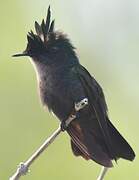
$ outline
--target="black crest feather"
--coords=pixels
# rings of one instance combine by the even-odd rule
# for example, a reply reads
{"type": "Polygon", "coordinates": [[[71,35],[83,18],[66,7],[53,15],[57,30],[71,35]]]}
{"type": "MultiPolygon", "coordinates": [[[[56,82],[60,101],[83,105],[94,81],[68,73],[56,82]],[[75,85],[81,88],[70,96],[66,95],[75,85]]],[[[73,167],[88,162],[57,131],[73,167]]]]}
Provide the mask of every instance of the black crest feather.
{"type": "Polygon", "coordinates": [[[45,27],[46,35],[48,33],[50,22],[51,15],[50,6],[48,8],[46,22],[45,27]]]}
{"type": "Polygon", "coordinates": [[[44,33],[42,33],[42,29],[40,25],[39,25],[37,21],[35,21],[35,29],[38,36],[40,36],[44,33]]]}
{"type": "Polygon", "coordinates": [[[50,25],[49,32],[50,33],[52,33],[54,30],[54,25],[55,21],[53,20],[50,25]]]}
{"type": "Polygon", "coordinates": [[[48,40],[47,39],[47,36],[51,33],[53,32],[54,28],[54,19],[51,23],[51,14],[50,7],[49,5],[47,13],[46,22],[43,18],[41,25],[37,24],[39,23],[35,21],[35,29],[38,36],[44,41],[48,40]],[[43,40],[42,38],[43,36],[43,40]]]}
{"type": "Polygon", "coordinates": [[[44,50],[47,43],[45,42],[52,36],[48,36],[54,34],[54,20],[51,21],[51,12],[50,7],[49,5],[47,13],[46,22],[43,18],[41,25],[36,21],[35,22],[35,28],[36,34],[33,33],[33,31],[30,31],[27,36],[28,44],[26,50],[27,53],[31,55],[35,52],[41,51],[39,50],[44,50]]]}

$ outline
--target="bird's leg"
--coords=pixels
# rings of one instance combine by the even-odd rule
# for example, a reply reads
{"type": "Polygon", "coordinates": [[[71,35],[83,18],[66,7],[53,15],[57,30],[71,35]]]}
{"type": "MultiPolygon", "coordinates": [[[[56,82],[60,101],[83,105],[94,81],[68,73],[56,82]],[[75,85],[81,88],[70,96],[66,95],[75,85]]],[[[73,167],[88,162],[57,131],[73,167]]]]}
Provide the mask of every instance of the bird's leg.
{"type": "Polygon", "coordinates": [[[88,100],[89,99],[85,98],[83,99],[77,103],[75,103],[75,108],[74,109],[66,120],[63,120],[61,123],[61,130],[64,131],[66,130],[69,125],[74,119],[78,118],[79,112],[79,111],[85,107],[87,104],[88,106],[88,100]]]}
{"type": "Polygon", "coordinates": [[[75,104],[75,111],[77,112],[82,109],[87,105],[88,105],[88,98],[85,98],[80,101],[76,103],[75,104]]]}
{"type": "Polygon", "coordinates": [[[98,178],[96,179],[99,180],[104,180],[104,175],[105,177],[107,170],[108,172],[108,168],[106,167],[102,167],[101,171],[98,178]]]}

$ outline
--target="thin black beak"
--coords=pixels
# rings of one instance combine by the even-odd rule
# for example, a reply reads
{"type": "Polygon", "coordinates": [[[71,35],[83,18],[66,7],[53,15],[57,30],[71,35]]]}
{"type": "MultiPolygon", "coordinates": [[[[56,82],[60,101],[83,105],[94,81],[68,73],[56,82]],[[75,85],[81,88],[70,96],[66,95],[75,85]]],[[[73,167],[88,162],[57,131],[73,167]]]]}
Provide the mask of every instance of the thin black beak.
{"type": "Polygon", "coordinates": [[[23,53],[19,54],[21,53],[13,55],[12,56],[12,57],[16,57],[25,56],[29,56],[29,54],[24,52],[23,53]]]}

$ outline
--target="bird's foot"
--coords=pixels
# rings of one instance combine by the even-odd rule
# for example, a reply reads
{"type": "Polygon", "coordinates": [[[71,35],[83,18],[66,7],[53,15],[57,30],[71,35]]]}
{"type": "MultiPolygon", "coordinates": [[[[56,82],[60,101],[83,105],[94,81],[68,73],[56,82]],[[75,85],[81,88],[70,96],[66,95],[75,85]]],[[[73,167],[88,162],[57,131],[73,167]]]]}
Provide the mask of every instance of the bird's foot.
{"type": "Polygon", "coordinates": [[[67,128],[66,122],[64,121],[62,121],[60,125],[61,126],[61,130],[64,132],[67,128]]]}
{"type": "Polygon", "coordinates": [[[62,121],[61,124],[61,130],[63,131],[67,130],[67,129],[69,125],[76,117],[76,115],[75,114],[71,114],[67,119],[62,121]]]}

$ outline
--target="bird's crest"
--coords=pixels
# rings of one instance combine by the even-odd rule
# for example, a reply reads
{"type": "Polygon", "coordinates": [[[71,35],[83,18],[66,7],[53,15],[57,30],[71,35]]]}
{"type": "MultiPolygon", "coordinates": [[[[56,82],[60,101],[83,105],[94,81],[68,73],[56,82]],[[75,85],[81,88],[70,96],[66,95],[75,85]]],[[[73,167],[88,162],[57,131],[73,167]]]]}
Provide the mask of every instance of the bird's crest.
{"type": "Polygon", "coordinates": [[[43,19],[41,25],[36,21],[35,22],[35,27],[36,33],[35,33],[31,30],[27,35],[28,44],[26,49],[25,52],[30,54],[34,54],[32,53],[38,51],[40,52],[44,50],[45,50],[45,49],[47,45],[47,43],[46,42],[51,39],[55,39],[54,26],[54,20],[51,21],[51,16],[50,5],[48,8],[46,20],[43,19]]]}
{"type": "MultiPolygon", "coordinates": [[[[54,20],[51,21],[51,16],[50,5],[48,8],[46,20],[43,19],[41,25],[37,24],[39,23],[35,21],[35,29],[37,34],[41,39],[42,41],[46,41],[49,34],[53,32],[54,30],[54,20]]],[[[32,34],[29,34],[29,36],[32,36],[32,34]]]]}

